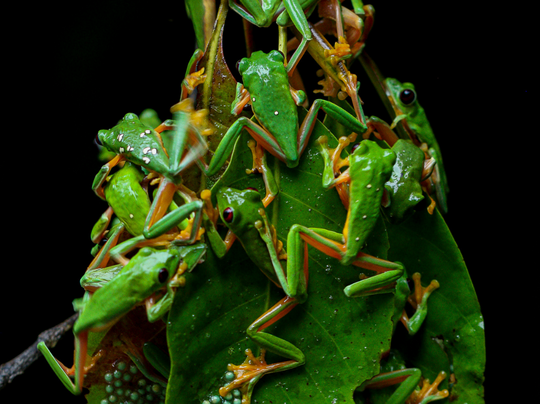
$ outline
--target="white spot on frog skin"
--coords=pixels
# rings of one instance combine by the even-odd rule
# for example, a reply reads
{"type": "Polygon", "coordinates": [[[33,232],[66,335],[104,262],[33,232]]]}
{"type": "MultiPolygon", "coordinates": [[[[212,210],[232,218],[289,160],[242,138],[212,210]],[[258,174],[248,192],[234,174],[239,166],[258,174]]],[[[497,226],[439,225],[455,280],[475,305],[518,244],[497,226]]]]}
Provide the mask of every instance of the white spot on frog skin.
{"type": "Polygon", "coordinates": [[[369,183],[367,186],[368,189],[371,189],[372,187],[371,183],[370,185],[369,183]]]}
{"type": "Polygon", "coordinates": [[[127,147],[127,151],[132,151],[135,149],[129,145],[127,147]]]}
{"type": "Polygon", "coordinates": [[[252,99],[252,102],[255,102],[256,100],[254,96],[252,99]]]}
{"type": "Polygon", "coordinates": [[[146,132],[142,132],[140,135],[141,139],[143,136],[144,138],[146,134],[144,133],[146,132]]]}
{"type": "Polygon", "coordinates": [[[145,132],[146,134],[150,134],[152,132],[150,130],[146,130],[145,132]]]}
{"type": "Polygon", "coordinates": [[[153,155],[156,155],[157,153],[157,149],[153,148],[151,151],[153,155]]]}
{"type": "Polygon", "coordinates": [[[150,160],[151,159],[147,157],[143,157],[143,161],[145,164],[149,164],[150,160]]]}
{"type": "Polygon", "coordinates": [[[274,114],[277,115],[280,113],[277,111],[275,111],[274,114]]]}
{"type": "Polygon", "coordinates": [[[362,219],[363,217],[363,219],[367,219],[367,215],[363,215],[362,219]]]}
{"type": "Polygon", "coordinates": [[[134,215],[130,213],[129,216],[132,220],[134,216],[134,215]]]}
{"type": "Polygon", "coordinates": [[[124,134],[122,133],[120,133],[117,138],[119,140],[117,141],[122,141],[122,140],[124,136],[124,134]]]}
{"type": "Polygon", "coordinates": [[[150,150],[151,148],[149,147],[147,147],[143,149],[143,154],[147,154],[150,150]]]}
{"type": "Polygon", "coordinates": [[[125,149],[122,147],[119,148],[119,153],[124,153],[125,149]]]}

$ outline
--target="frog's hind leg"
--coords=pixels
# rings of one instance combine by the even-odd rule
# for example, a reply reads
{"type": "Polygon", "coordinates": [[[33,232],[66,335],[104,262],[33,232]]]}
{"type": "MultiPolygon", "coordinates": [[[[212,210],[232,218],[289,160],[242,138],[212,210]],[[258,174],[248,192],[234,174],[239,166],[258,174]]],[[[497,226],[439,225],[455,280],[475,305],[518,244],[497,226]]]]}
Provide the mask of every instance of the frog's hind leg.
{"type": "Polygon", "coordinates": [[[234,372],[235,378],[230,383],[220,389],[219,393],[223,398],[233,390],[238,389],[241,391],[243,396],[242,403],[249,403],[254,386],[263,375],[270,373],[285,371],[305,364],[305,356],[303,352],[291,343],[283,339],[268,333],[262,332],[262,330],[284,316],[294,308],[298,303],[296,300],[287,296],[282,299],[276,304],[251,324],[247,331],[248,336],[261,347],[261,354],[256,358],[248,348],[246,351],[246,359],[242,364],[238,365],[228,364],[228,370],[234,372]],[[267,350],[290,359],[285,361],[268,364],[265,359],[265,354],[267,350]]]}
{"type": "Polygon", "coordinates": [[[54,357],[44,342],[38,343],[37,348],[42,353],[54,372],[68,390],[75,395],[81,394],[84,380],[84,376],[94,365],[101,356],[103,352],[99,351],[92,357],[91,362],[88,366],[85,366],[87,351],[88,331],[84,331],[75,336],[75,342],[74,365],[69,369],[54,357]],[[74,377],[74,382],[72,381],[71,377],[74,377]]]}

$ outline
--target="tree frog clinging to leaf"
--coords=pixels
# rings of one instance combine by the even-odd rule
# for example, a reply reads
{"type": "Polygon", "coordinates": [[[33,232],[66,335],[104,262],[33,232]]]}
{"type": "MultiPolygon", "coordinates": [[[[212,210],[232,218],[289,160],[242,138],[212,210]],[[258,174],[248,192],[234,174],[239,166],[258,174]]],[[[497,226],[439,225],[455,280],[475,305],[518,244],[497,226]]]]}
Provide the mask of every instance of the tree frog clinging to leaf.
{"type": "MultiPolygon", "coordinates": [[[[365,125],[343,109],[324,99],[315,99],[302,123],[299,125],[297,106],[305,101],[305,92],[293,90],[288,81],[288,74],[291,62],[285,68],[283,54],[276,50],[266,53],[261,51],[255,52],[248,58],[244,58],[237,64],[244,82],[237,85],[237,96],[232,105],[232,112],[238,114],[246,104],[250,103],[258,123],[241,116],[226,132],[208,166],[202,169],[208,175],[213,175],[222,167],[233,148],[236,140],[243,129],[247,130],[260,146],[290,167],[296,167],[309,139],[317,118],[317,112],[322,109],[352,132],[363,134],[368,129],[365,125]]],[[[268,205],[278,191],[268,190],[263,204],[268,205]]]]}
{"type": "MultiPolygon", "coordinates": [[[[254,358],[251,351],[246,352],[250,365],[229,365],[229,370],[235,371],[236,379],[226,386],[220,389],[220,393],[223,397],[231,390],[248,385],[244,398],[248,402],[254,385],[264,374],[284,371],[301,365],[306,361],[303,352],[294,345],[287,341],[264,331],[264,329],[284,316],[295,306],[307,300],[307,256],[304,250],[304,244],[298,233],[290,232],[287,241],[287,255],[286,268],[282,267],[283,253],[276,237],[275,230],[267,218],[259,192],[252,189],[240,190],[232,188],[221,188],[216,193],[219,215],[230,232],[224,242],[215,229],[211,213],[205,220],[207,239],[218,257],[224,256],[233,242],[227,243],[229,234],[233,234],[242,245],[247,255],[260,270],[275,284],[285,292],[286,296],[252,323],[247,330],[247,335],[260,346],[263,352],[259,358],[254,358]],[[266,349],[290,360],[269,364],[263,360],[266,349]]],[[[212,211],[210,199],[210,192],[206,190],[201,195],[212,211]]]]}
{"type": "MultiPolygon", "coordinates": [[[[91,295],[87,292],[82,302],[80,314],[72,329],[75,335],[75,361],[73,369],[68,369],[57,361],[43,342],[38,344],[38,348],[44,355],[48,363],[66,387],[74,394],[81,394],[84,379],[88,337],[88,332],[97,332],[108,328],[135,306],[150,298],[153,294],[161,289],[167,289],[165,296],[155,303],[147,304],[147,312],[149,321],[156,321],[167,311],[171,304],[174,293],[173,289],[179,286],[177,278],[179,268],[180,273],[195,265],[204,252],[204,247],[192,246],[176,246],[166,249],[157,249],[149,247],[144,247],[111,279],[91,295]],[[193,251],[196,255],[187,259],[186,256],[193,251]],[[69,376],[74,376],[74,383],[69,376]]],[[[94,360],[98,359],[99,355],[94,360]]]]}

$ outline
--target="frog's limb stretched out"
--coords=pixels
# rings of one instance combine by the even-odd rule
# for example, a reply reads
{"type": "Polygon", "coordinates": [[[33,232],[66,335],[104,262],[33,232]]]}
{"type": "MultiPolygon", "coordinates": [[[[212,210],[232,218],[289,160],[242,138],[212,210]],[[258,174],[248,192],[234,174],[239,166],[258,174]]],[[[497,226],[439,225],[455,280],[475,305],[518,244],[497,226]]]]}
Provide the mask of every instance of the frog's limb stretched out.
{"type": "MultiPolygon", "coordinates": [[[[242,191],[230,188],[221,188],[216,195],[220,218],[240,242],[255,265],[273,282],[285,292],[286,296],[252,323],[247,330],[248,335],[262,350],[261,356],[256,359],[249,352],[247,362],[239,366],[229,365],[230,369],[236,372],[238,378],[219,392],[223,395],[240,386],[252,386],[244,389],[246,399],[248,400],[254,385],[263,374],[287,370],[301,365],[306,361],[302,351],[288,341],[262,331],[267,327],[287,314],[296,304],[303,303],[307,298],[307,281],[308,275],[306,247],[297,233],[289,233],[287,244],[287,267],[285,271],[280,262],[282,258],[281,244],[277,240],[275,231],[266,216],[260,194],[256,190],[247,189],[242,191]],[[264,360],[264,353],[267,349],[289,360],[268,365],[264,360]]],[[[209,190],[200,194],[206,204],[205,222],[207,227],[207,239],[218,256],[224,255],[229,248],[215,230],[209,230],[215,226],[212,219],[215,215],[211,206],[209,190]]]]}
{"type": "MultiPolygon", "coordinates": [[[[157,291],[163,288],[170,288],[170,282],[176,274],[182,257],[177,247],[161,250],[145,247],[140,250],[110,281],[90,295],[87,291],[82,303],[77,304],[80,314],[72,329],[75,336],[75,360],[73,368],[69,369],[56,360],[44,343],[38,344],[38,349],[42,352],[50,366],[68,389],[74,394],[81,394],[84,379],[87,350],[88,333],[105,330],[135,306],[151,296],[157,291]],[[72,375],[76,381],[70,380],[72,375]]],[[[149,311],[149,320],[155,320],[149,311]]]]}
{"type": "Polygon", "coordinates": [[[297,104],[304,99],[305,94],[291,91],[287,75],[287,69],[284,65],[284,57],[279,51],[272,51],[267,54],[259,51],[253,53],[251,57],[242,59],[238,66],[243,79],[243,85],[239,83],[237,89],[237,99],[232,103],[233,111],[238,111],[238,107],[250,101],[253,112],[259,123],[253,121],[245,117],[241,117],[233,123],[224,136],[208,166],[201,165],[201,169],[208,175],[213,175],[222,167],[230,154],[238,137],[245,128],[261,147],[291,167],[296,167],[316,122],[317,113],[321,109],[353,132],[363,134],[368,128],[343,109],[328,101],[321,99],[315,100],[301,125],[299,126],[297,104]]]}

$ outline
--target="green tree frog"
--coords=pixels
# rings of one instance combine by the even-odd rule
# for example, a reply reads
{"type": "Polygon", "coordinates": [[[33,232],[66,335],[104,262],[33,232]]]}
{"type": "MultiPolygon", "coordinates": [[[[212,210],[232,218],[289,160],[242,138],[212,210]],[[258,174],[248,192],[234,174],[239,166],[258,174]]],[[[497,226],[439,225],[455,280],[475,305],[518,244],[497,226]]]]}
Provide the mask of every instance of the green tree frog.
{"type": "MultiPolygon", "coordinates": [[[[297,107],[305,100],[305,93],[293,90],[290,86],[287,74],[291,63],[285,67],[283,54],[275,50],[268,53],[260,51],[255,52],[248,58],[244,58],[238,63],[238,68],[243,80],[243,84],[238,83],[236,100],[232,104],[232,110],[236,115],[247,102],[251,104],[253,113],[259,123],[254,122],[246,117],[241,117],[233,123],[225,134],[207,167],[201,167],[207,175],[213,175],[223,166],[242,130],[246,129],[259,145],[290,167],[298,166],[300,156],[305,148],[317,118],[317,113],[321,108],[329,115],[353,132],[360,134],[366,132],[367,127],[346,111],[329,101],[322,99],[315,99],[301,125],[299,127],[297,107]]],[[[274,191],[266,192],[265,207],[269,204],[275,195],[274,191]]]]}
{"type": "MultiPolygon", "coordinates": [[[[166,293],[159,301],[147,303],[147,314],[150,322],[160,319],[170,306],[176,288],[180,285],[179,276],[184,272],[191,269],[199,260],[205,250],[199,246],[174,246],[166,249],[158,249],[150,247],[141,248],[135,256],[113,276],[98,282],[96,291],[91,294],[86,292],[82,302],[78,301],[76,306],[80,311],[79,317],[72,328],[75,336],[75,362],[73,367],[69,369],[56,360],[46,345],[42,342],[38,344],[38,348],[45,357],[50,366],[68,390],[75,394],[81,394],[85,375],[88,368],[84,366],[86,362],[88,333],[101,331],[107,329],[135,306],[152,298],[156,292],[165,289],[166,293]],[[187,253],[195,251],[195,254],[184,260],[187,253]]],[[[91,278],[95,281],[98,274],[94,271],[91,278]]],[[[110,269],[101,268],[101,275],[110,269]]],[[[98,360],[99,356],[95,356],[92,361],[98,360]]]]}
{"type": "MultiPolygon", "coordinates": [[[[126,114],[119,124],[109,130],[101,130],[98,134],[99,141],[109,150],[116,153],[116,157],[103,166],[94,179],[93,188],[98,196],[105,200],[103,185],[110,172],[111,168],[122,161],[127,160],[145,169],[158,175],[160,184],[145,221],[143,233],[146,238],[153,238],[175,227],[178,223],[175,217],[179,212],[171,216],[163,217],[172,202],[174,194],[180,192],[183,198],[188,198],[191,193],[186,187],[181,184],[181,172],[206,153],[206,144],[201,134],[205,125],[204,118],[204,111],[194,111],[191,99],[187,98],[172,108],[175,119],[167,121],[154,130],[141,123],[138,117],[131,113],[126,114]],[[160,133],[166,130],[172,130],[172,140],[166,150],[160,133]]],[[[200,201],[194,201],[187,204],[186,208],[191,210],[198,218],[201,206],[200,201]]],[[[189,242],[194,238],[190,237],[189,242]]]]}
{"type": "Polygon", "coordinates": [[[302,351],[287,341],[263,331],[268,326],[287,314],[296,304],[303,303],[307,298],[307,258],[304,254],[303,242],[297,234],[290,233],[287,243],[287,265],[284,271],[281,262],[281,247],[275,238],[275,230],[268,221],[259,192],[251,189],[241,190],[230,188],[220,188],[216,194],[219,216],[230,231],[224,241],[218,233],[213,222],[215,219],[210,200],[210,191],[204,190],[201,196],[208,205],[205,223],[207,240],[218,256],[223,256],[230,248],[232,236],[240,242],[250,259],[270,280],[285,292],[286,296],[249,326],[246,334],[263,349],[260,358],[255,358],[250,352],[246,352],[247,360],[251,363],[250,370],[246,370],[244,365],[229,365],[236,375],[235,380],[220,389],[221,396],[227,395],[230,391],[248,383],[247,395],[244,399],[249,399],[254,385],[264,374],[286,370],[300,366],[306,361],[302,351]],[[266,364],[263,353],[268,350],[291,360],[270,364],[266,364]]]}

